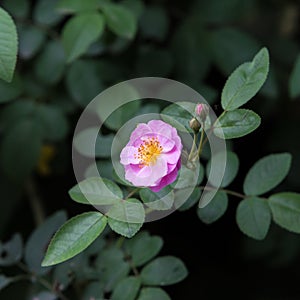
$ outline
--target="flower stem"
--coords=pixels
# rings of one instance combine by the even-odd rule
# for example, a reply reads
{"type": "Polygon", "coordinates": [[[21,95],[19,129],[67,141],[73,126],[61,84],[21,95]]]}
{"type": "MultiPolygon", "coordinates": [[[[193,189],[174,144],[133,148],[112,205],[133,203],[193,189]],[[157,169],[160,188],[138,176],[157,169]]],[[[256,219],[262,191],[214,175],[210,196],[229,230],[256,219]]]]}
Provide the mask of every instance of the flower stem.
{"type": "Polygon", "coordinates": [[[188,157],[188,161],[192,161],[192,160],[194,157],[196,150],[196,145],[198,134],[194,133],[193,136],[193,142],[192,147],[190,153],[188,157]]]}
{"type": "MultiPolygon", "coordinates": [[[[199,186],[200,189],[210,191],[218,190],[218,191],[222,191],[230,195],[234,196],[238,198],[245,199],[253,196],[248,195],[245,195],[241,193],[236,192],[231,190],[221,188],[219,189],[219,188],[203,186],[199,186]]],[[[264,197],[258,197],[261,199],[268,200],[268,198],[264,197]]]]}
{"type": "Polygon", "coordinates": [[[207,134],[207,135],[203,143],[202,149],[204,146],[208,141],[208,139],[212,132],[216,124],[219,120],[227,111],[225,109],[218,117],[214,122],[209,131],[207,134]]]}
{"type": "Polygon", "coordinates": [[[204,190],[211,191],[217,190],[222,191],[230,195],[232,195],[236,197],[244,199],[248,197],[250,197],[243,194],[230,190],[226,189],[222,189],[222,188],[220,189],[212,187],[202,186],[200,186],[200,189],[204,190]]]}
{"type": "Polygon", "coordinates": [[[136,188],[130,192],[126,197],[125,200],[129,198],[135,194],[140,190],[140,188],[136,188]]]}
{"type": "Polygon", "coordinates": [[[204,131],[204,127],[202,126],[200,141],[198,149],[197,156],[198,157],[200,158],[204,144],[203,145],[204,131]]]}

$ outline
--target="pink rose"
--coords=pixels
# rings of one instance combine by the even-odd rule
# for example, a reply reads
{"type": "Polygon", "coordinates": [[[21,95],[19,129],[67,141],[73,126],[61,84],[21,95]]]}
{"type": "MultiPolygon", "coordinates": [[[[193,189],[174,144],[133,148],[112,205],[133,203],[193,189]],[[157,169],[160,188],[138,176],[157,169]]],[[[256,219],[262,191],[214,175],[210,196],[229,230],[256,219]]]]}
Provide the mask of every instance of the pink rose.
{"type": "Polygon", "coordinates": [[[120,155],[121,163],[125,168],[125,178],[134,185],[138,187],[149,187],[152,191],[157,192],[163,188],[176,180],[178,172],[180,168],[180,159],[182,147],[181,140],[177,133],[176,129],[164,122],[159,120],[152,120],[146,124],[144,123],[138,124],[137,128],[131,134],[129,142],[123,149],[120,155]]]}

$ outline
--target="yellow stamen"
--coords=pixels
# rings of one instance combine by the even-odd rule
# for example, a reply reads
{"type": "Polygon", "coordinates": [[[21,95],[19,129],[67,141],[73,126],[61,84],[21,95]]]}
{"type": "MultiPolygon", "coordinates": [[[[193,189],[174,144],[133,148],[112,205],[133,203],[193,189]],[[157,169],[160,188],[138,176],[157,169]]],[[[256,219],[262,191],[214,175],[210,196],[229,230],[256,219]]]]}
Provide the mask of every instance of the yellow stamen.
{"type": "Polygon", "coordinates": [[[161,153],[163,149],[159,142],[157,137],[150,137],[152,138],[148,138],[144,141],[143,142],[138,149],[138,153],[134,155],[136,159],[139,159],[141,168],[144,166],[148,166],[155,163],[157,159],[157,156],[161,153]]]}

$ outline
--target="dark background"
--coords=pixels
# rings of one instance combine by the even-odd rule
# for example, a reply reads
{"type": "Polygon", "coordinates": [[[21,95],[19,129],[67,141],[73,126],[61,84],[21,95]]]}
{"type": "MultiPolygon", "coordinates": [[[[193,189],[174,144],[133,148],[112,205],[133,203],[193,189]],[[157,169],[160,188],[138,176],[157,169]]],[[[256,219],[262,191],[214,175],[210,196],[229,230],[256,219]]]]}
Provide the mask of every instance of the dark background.
{"type": "MultiPolygon", "coordinates": [[[[300,102],[289,96],[288,83],[294,63],[299,52],[300,40],[299,1],[270,0],[264,1],[244,0],[181,1],[145,1],[145,14],[140,19],[136,38],[125,47],[92,57],[110,64],[102,75],[110,78],[104,80],[104,87],[122,80],[142,76],[158,76],[172,78],[189,84],[205,97],[209,103],[216,104],[216,114],[221,113],[220,100],[220,93],[227,77],[239,64],[252,58],[261,46],[267,46],[270,52],[271,64],[270,79],[260,93],[246,106],[257,112],[262,118],[262,124],[256,131],[248,136],[231,142],[232,149],[240,156],[240,171],[230,189],[241,192],[244,177],[248,169],[261,157],[270,153],[289,152],[293,155],[292,169],[288,177],[276,190],[300,192],[299,178],[300,158],[299,154],[300,144],[300,102]],[[151,16],[151,9],[159,12],[151,16]],[[114,73],[110,67],[116,68],[114,73]]],[[[221,297],[235,299],[281,299],[288,300],[300,298],[299,278],[300,256],[300,237],[279,228],[273,224],[266,240],[258,242],[245,237],[239,230],[235,222],[235,210],[239,199],[230,197],[228,211],[220,220],[209,226],[205,225],[198,219],[195,208],[183,213],[176,212],[166,218],[143,226],[153,234],[161,235],[165,242],[162,254],[178,255],[186,264],[190,274],[184,282],[165,288],[173,299],[217,299],[221,297]]],[[[76,104],[67,118],[71,128],[65,139],[53,144],[57,154],[49,163],[52,171],[47,177],[34,170],[30,176],[34,179],[46,215],[64,207],[70,216],[83,212],[82,206],[73,203],[66,192],[76,183],[71,166],[71,149],[72,133],[82,109],[76,104]]],[[[2,189],[0,204],[0,238],[6,239],[18,230],[26,238],[34,227],[34,220],[23,184],[12,182],[2,174],[0,185],[2,189]]],[[[18,72],[24,77],[31,74],[31,66],[36,58],[24,59],[21,54],[17,68],[18,72]]],[[[63,94],[69,94],[63,79],[50,89],[63,94]]],[[[64,22],[53,27],[59,34],[64,22]]],[[[68,101],[76,103],[71,95],[67,95],[68,101]]],[[[109,34],[106,40],[114,39],[109,34]]],[[[26,20],[33,23],[29,15],[26,20]]],[[[29,7],[34,8],[35,2],[29,7]]]]}

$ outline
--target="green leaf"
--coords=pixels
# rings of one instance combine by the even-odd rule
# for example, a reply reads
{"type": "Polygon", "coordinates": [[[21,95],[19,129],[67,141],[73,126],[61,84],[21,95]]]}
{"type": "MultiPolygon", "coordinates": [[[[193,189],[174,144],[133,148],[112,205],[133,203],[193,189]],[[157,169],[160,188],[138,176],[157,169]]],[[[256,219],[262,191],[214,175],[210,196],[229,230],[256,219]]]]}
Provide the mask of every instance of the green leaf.
{"type": "Polygon", "coordinates": [[[1,110],[0,115],[0,125],[3,129],[5,131],[9,130],[9,128],[13,126],[22,119],[23,119],[27,117],[34,112],[35,108],[35,105],[33,101],[17,100],[7,105],[1,110]]]}
{"type": "MultiPolygon", "coordinates": [[[[214,30],[212,34],[211,33],[210,47],[214,61],[219,68],[225,75],[229,75],[236,67],[244,62],[249,60],[258,52],[260,47],[257,41],[251,36],[245,32],[237,29],[231,28],[224,28],[223,25],[220,29],[214,30]]],[[[220,6],[220,3],[217,4],[220,6]]]]}
{"type": "Polygon", "coordinates": [[[226,112],[221,116],[217,122],[214,127],[214,134],[220,138],[229,139],[241,137],[246,135],[250,133],[259,127],[261,122],[261,118],[257,114],[250,110],[244,109],[234,109],[236,110],[226,112]]]}
{"type": "Polygon", "coordinates": [[[45,46],[44,51],[39,55],[35,61],[34,67],[34,71],[39,80],[41,80],[43,83],[51,85],[59,82],[63,75],[65,68],[65,54],[62,46],[60,42],[54,40],[48,42],[45,46]]]}
{"type": "Polygon", "coordinates": [[[300,83],[299,85],[300,79],[300,54],[299,54],[293,68],[289,81],[289,93],[291,98],[296,98],[300,96],[300,83]]]}
{"type": "Polygon", "coordinates": [[[120,188],[114,182],[104,178],[96,177],[92,177],[82,181],[72,188],[69,192],[70,197],[75,201],[79,203],[85,204],[102,205],[110,205],[116,203],[123,198],[123,194],[120,188]]]}
{"type": "Polygon", "coordinates": [[[221,103],[224,110],[233,110],[243,105],[255,96],[264,83],[267,77],[269,68],[269,56],[267,48],[262,48],[254,58],[252,62],[248,62],[243,64],[236,69],[230,76],[227,81],[223,89],[221,97],[221,103]]]}
{"type": "Polygon", "coordinates": [[[87,168],[84,174],[84,177],[87,178],[92,177],[96,177],[100,175],[103,179],[103,177],[110,180],[114,180],[113,171],[114,173],[114,168],[112,164],[111,160],[98,160],[96,163],[96,165],[93,163],[87,168]]]}
{"type": "Polygon", "coordinates": [[[133,13],[136,17],[138,19],[140,18],[145,9],[145,5],[144,2],[137,0],[122,0],[121,3],[121,4],[133,13]]]}
{"type": "Polygon", "coordinates": [[[159,300],[171,300],[171,299],[167,293],[162,289],[160,288],[155,288],[147,287],[142,289],[139,296],[137,300],[154,300],[152,299],[159,300]]]}
{"type": "MultiPolygon", "coordinates": [[[[111,111],[111,107],[102,105],[96,105],[96,112],[98,116],[104,123],[108,128],[117,131],[126,122],[134,117],[139,114],[140,102],[139,100],[141,97],[135,86],[128,84],[123,84],[121,86],[116,84],[114,89],[110,89],[105,95],[107,101],[111,101],[113,98],[113,105],[115,109],[112,113],[111,111]],[[126,105],[123,103],[127,101],[126,105]]],[[[127,132],[123,132],[122,136],[118,136],[125,142],[124,138],[127,132]]],[[[132,126],[132,131],[134,125],[132,121],[129,125],[132,126]]],[[[103,73],[105,71],[102,65],[101,69],[103,73]]],[[[130,132],[128,132],[128,140],[130,135],[130,132]]]]}
{"type": "MultiPolygon", "coordinates": [[[[34,99],[40,99],[50,100],[47,96],[47,99],[45,97],[45,90],[48,88],[41,82],[40,82],[35,78],[35,74],[33,72],[33,68],[29,70],[28,71],[28,72],[23,73],[24,87],[26,95],[33,98],[32,100],[34,101],[34,99]]],[[[54,100],[52,97],[54,97],[51,94],[51,101],[54,100]]],[[[56,98],[56,96],[55,99],[57,101],[56,98]]]]}
{"type": "Polygon", "coordinates": [[[102,6],[102,8],[106,21],[107,24],[111,31],[113,31],[116,35],[130,39],[131,39],[135,36],[137,29],[137,21],[135,15],[131,13],[132,12],[122,5],[110,3],[106,3],[106,4],[102,6]]]}
{"type": "MultiPolygon", "coordinates": [[[[225,171],[220,187],[226,187],[231,184],[231,183],[235,178],[238,172],[239,166],[239,161],[238,156],[234,153],[230,151],[229,150],[226,154],[226,164],[225,171]]],[[[218,160],[223,160],[224,158],[224,154],[223,152],[219,152],[214,156],[214,160],[216,160],[216,164],[214,165],[218,166],[218,160]]],[[[211,159],[210,159],[206,167],[206,175],[208,179],[211,167],[211,159]]],[[[214,182],[214,178],[210,178],[210,182],[213,186],[218,187],[218,182],[214,182]]]]}
{"type": "Polygon", "coordinates": [[[0,266],[8,266],[16,264],[22,257],[23,248],[23,244],[22,239],[20,234],[14,234],[12,238],[7,242],[3,244],[0,241],[0,266]]]}
{"type": "Polygon", "coordinates": [[[36,5],[33,14],[34,21],[41,24],[46,25],[53,26],[57,24],[62,20],[63,16],[59,14],[56,10],[56,7],[58,0],[50,0],[52,1],[44,0],[39,0],[36,5]]]}
{"type": "MultiPolygon", "coordinates": [[[[139,111],[140,107],[140,101],[132,101],[130,102],[125,104],[118,108],[106,119],[104,124],[110,129],[118,131],[117,130],[119,129],[128,121],[137,115],[139,111]]],[[[132,98],[135,99],[138,97],[135,90],[132,89],[132,91],[128,90],[127,92],[132,93],[132,98]]]]}
{"type": "Polygon", "coordinates": [[[141,200],[149,207],[154,210],[168,210],[173,206],[174,200],[174,193],[171,188],[168,186],[159,191],[160,192],[154,192],[147,188],[145,188],[141,189],[139,195],[140,193],[141,200]]]}
{"type": "Polygon", "coordinates": [[[75,16],[70,19],[66,24],[63,29],[62,36],[62,41],[66,54],[67,58],[67,62],[71,62],[86,52],[90,45],[94,42],[100,37],[103,32],[104,28],[104,20],[103,16],[99,13],[95,12],[89,13],[83,13],[75,16]]]}
{"type": "Polygon", "coordinates": [[[171,187],[178,189],[183,189],[189,187],[193,187],[201,182],[203,178],[203,169],[201,165],[199,163],[199,168],[190,169],[186,166],[182,165],[179,171],[177,178],[175,182],[171,184],[171,187]]]}
{"type": "Polygon", "coordinates": [[[67,221],[57,232],[52,239],[50,243],[45,257],[42,263],[42,266],[49,266],[57,264],[67,260],[73,257],[81,252],[89,246],[102,232],[106,226],[107,222],[107,218],[99,212],[88,212],[76,216],[67,221]]]}
{"type": "Polygon", "coordinates": [[[292,232],[300,233],[300,193],[285,192],[283,193],[279,193],[271,196],[268,201],[271,209],[274,221],[276,223],[280,226],[292,232]]]}
{"type": "Polygon", "coordinates": [[[187,192],[190,192],[190,188],[177,190],[175,193],[175,207],[178,208],[179,211],[185,211],[189,209],[193,206],[199,201],[201,193],[201,189],[198,187],[196,187],[188,198],[187,200],[185,196],[187,192]]]}
{"type": "Polygon", "coordinates": [[[148,114],[153,113],[157,114],[160,113],[161,109],[159,105],[160,104],[154,103],[150,103],[152,102],[148,103],[144,105],[142,105],[139,111],[141,115],[144,114],[148,114]]]}
{"type": "Polygon", "coordinates": [[[102,300],[104,297],[104,292],[102,287],[100,283],[98,282],[91,282],[93,283],[89,283],[84,290],[83,295],[81,299],[83,300],[100,299],[102,300]]]}
{"type": "Polygon", "coordinates": [[[142,266],[156,256],[160,251],[163,245],[163,241],[161,237],[157,236],[151,236],[146,232],[144,231],[139,233],[131,239],[125,241],[126,254],[130,255],[132,263],[136,267],[142,266]]]}
{"type": "Polygon", "coordinates": [[[258,240],[262,240],[266,237],[271,221],[271,213],[270,209],[266,200],[259,198],[255,197],[251,197],[241,201],[238,206],[236,214],[236,219],[238,226],[242,232],[248,236],[258,240]]]}
{"type": "Polygon", "coordinates": [[[13,100],[17,98],[22,94],[24,89],[22,80],[21,79],[18,75],[19,74],[16,74],[13,79],[12,82],[8,83],[1,80],[0,81],[0,104],[3,103],[13,100]]]}
{"type": "Polygon", "coordinates": [[[130,198],[128,199],[119,201],[111,207],[107,214],[108,218],[108,223],[111,229],[117,233],[123,236],[130,238],[134,236],[142,226],[144,222],[145,218],[145,212],[143,206],[138,199],[130,198]]]}
{"type": "Polygon", "coordinates": [[[6,287],[11,283],[13,282],[13,278],[6,277],[5,275],[0,274],[0,291],[6,287]]]}
{"type": "Polygon", "coordinates": [[[108,158],[111,156],[112,146],[112,145],[115,135],[111,133],[106,135],[99,134],[96,141],[95,151],[96,157],[103,158],[108,158]]]}
{"type": "Polygon", "coordinates": [[[59,141],[65,138],[68,132],[69,126],[67,120],[65,116],[60,109],[50,104],[46,105],[42,104],[37,107],[35,113],[35,117],[42,129],[42,134],[45,139],[51,141],[59,141]]]}
{"type": "Polygon", "coordinates": [[[166,11],[163,6],[154,5],[148,6],[147,4],[147,7],[144,13],[141,18],[140,23],[140,30],[143,37],[147,39],[151,39],[159,41],[163,41],[165,39],[169,29],[169,20],[168,15],[166,11]]]}
{"type": "Polygon", "coordinates": [[[161,113],[161,116],[163,120],[171,125],[177,129],[184,132],[189,131],[187,132],[192,132],[192,129],[190,128],[189,123],[193,116],[195,108],[195,103],[189,102],[177,102],[175,103],[170,105],[163,109],[161,113]]]}
{"type": "Polygon", "coordinates": [[[17,37],[17,31],[14,23],[12,19],[8,13],[0,7],[0,25],[1,29],[0,34],[0,78],[8,82],[12,80],[15,67],[16,63],[17,55],[18,42],[17,37]]]}
{"type": "Polygon", "coordinates": [[[21,19],[26,19],[29,13],[30,8],[30,4],[28,0],[5,0],[3,1],[2,2],[3,8],[9,12],[13,17],[21,19]]]}
{"type": "MultiPolygon", "coordinates": [[[[208,47],[209,43],[203,43],[204,40],[208,42],[209,38],[207,30],[203,26],[202,20],[194,15],[193,17],[185,19],[185,22],[180,22],[180,26],[174,33],[172,44],[172,51],[174,54],[175,67],[176,73],[179,78],[184,78],[185,83],[191,85],[187,81],[199,81],[203,81],[210,69],[211,63],[210,55],[211,51],[208,47]]],[[[182,100],[186,99],[186,95],[182,95],[182,100]]],[[[180,96],[182,92],[179,91],[180,96]]],[[[198,91],[202,94],[201,90],[198,91]]]]}
{"type": "Polygon", "coordinates": [[[254,164],[247,174],[245,179],[243,188],[246,195],[255,195],[255,196],[263,194],[269,191],[275,187],[282,182],[282,181],[287,175],[289,171],[291,164],[292,156],[288,153],[282,153],[280,154],[275,154],[267,156],[261,159],[254,164]]]}
{"type": "Polygon", "coordinates": [[[113,291],[111,298],[113,300],[121,300],[119,299],[126,300],[134,300],[136,297],[138,293],[141,283],[140,279],[136,277],[131,276],[126,278],[125,278],[118,283],[113,291]]]}
{"type": "Polygon", "coordinates": [[[123,251],[121,249],[114,247],[110,247],[101,251],[95,263],[96,268],[99,274],[96,278],[101,278],[101,283],[103,284],[105,292],[109,292],[115,288],[119,281],[127,276],[130,271],[130,267],[128,262],[125,259],[123,251]]]}
{"type": "MultiPolygon", "coordinates": [[[[228,0],[225,2],[217,0],[212,0],[210,1],[200,2],[196,2],[193,7],[195,12],[197,13],[197,17],[201,19],[202,22],[211,24],[215,24],[216,28],[221,28],[229,24],[236,24],[245,21],[249,15],[249,12],[254,8],[253,5],[254,3],[250,1],[228,0]]],[[[237,42],[233,44],[237,45],[237,42]]],[[[228,44],[225,45],[229,46],[228,44]]]]}
{"type": "Polygon", "coordinates": [[[42,144],[41,133],[41,129],[38,123],[31,119],[23,119],[18,122],[6,132],[6,134],[3,138],[0,150],[0,153],[2,169],[9,178],[17,181],[21,181],[25,179],[32,171],[36,165],[38,161],[42,144]]]}
{"type": "Polygon", "coordinates": [[[136,62],[136,72],[137,76],[141,77],[152,76],[162,77],[166,77],[172,72],[173,64],[173,60],[172,56],[170,52],[164,49],[157,49],[152,46],[143,46],[138,51],[136,62]],[[159,60],[160,64],[155,63],[159,60]]]}
{"type": "Polygon", "coordinates": [[[45,254],[46,249],[49,243],[52,236],[67,219],[66,213],[63,211],[59,211],[54,214],[48,218],[47,218],[45,222],[40,226],[32,233],[27,241],[25,249],[25,261],[27,265],[31,271],[37,274],[44,274],[50,271],[50,268],[42,268],[41,265],[42,260],[45,254]]]}
{"type": "Polygon", "coordinates": [[[97,10],[99,4],[99,0],[91,0],[87,1],[77,0],[59,0],[57,5],[57,9],[60,13],[69,14],[79,13],[82,12],[93,11],[97,10]]]}
{"type": "Polygon", "coordinates": [[[188,272],[183,262],[179,259],[175,257],[169,256],[165,256],[157,258],[145,266],[142,270],[141,275],[142,283],[146,285],[158,285],[162,286],[171,285],[179,282],[186,278],[188,274],[188,272]]]}
{"type": "Polygon", "coordinates": [[[96,157],[106,158],[111,156],[111,149],[113,140],[115,136],[114,134],[102,135],[99,131],[99,127],[90,127],[79,132],[74,138],[73,142],[74,146],[79,153],[85,156],[90,157],[94,157],[96,154],[96,157]],[[95,148],[90,147],[95,143],[95,148]],[[96,142],[95,140],[96,137],[96,142]]]}
{"type": "MultiPolygon", "coordinates": [[[[222,191],[218,191],[215,195],[214,197],[205,207],[197,209],[197,214],[201,221],[202,221],[207,224],[210,224],[216,221],[221,217],[223,216],[227,209],[228,205],[228,198],[226,193],[222,191]]],[[[211,192],[209,192],[203,197],[210,197],[211,192]]]]}
{"type": "Polygon", "coordinates": [[[78,60],[73,63],[67,71],[66,80],[67,89],[72,98],[81,106],[85,108],[88,103],[96,96],[101,92],[103,88],[103,84],[101,80],[101,74],[99,68],[98,62],[95,60],[78,60]],[[82,76],[83,73],[86,76],[82,76]]]}
{"type": "Polygon", "coordinates": [[[19,53],[21,58],[26,59],[30,59],[36,55],[43,45],[46,38],[45,32],[41,29],[32,25],[21,25],[23,26],[18,26],[19,42],[19,53]]]}

